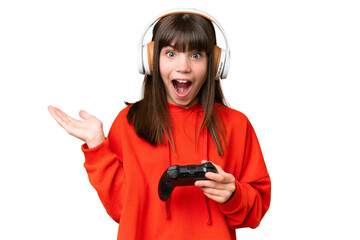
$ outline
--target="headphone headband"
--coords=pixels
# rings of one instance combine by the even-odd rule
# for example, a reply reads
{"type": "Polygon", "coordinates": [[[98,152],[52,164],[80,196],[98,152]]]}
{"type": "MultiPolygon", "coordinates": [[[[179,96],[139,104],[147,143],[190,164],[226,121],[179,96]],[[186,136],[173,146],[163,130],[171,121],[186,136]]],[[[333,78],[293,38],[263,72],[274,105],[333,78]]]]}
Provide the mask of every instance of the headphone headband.
{"type": "Polygon", "coordinates": [[[180,13],[187,13],[196,14],[201,16],[209,20],[219,29],[223,36],[225,42],[226,48],[225,50],[221,49],[219,65],[217,66],[216,79],[225,79],[228,73],[230,62],[230,50],[227,38],[225,32],[219,23],[212,17],[208,14],[199,10],[190,8],[179,8],[177,9],[170,10],[162,13],[149,23],[145,29],[140,40],[138,50],[138,66],[140,74],[146,74],[150,75],[151,73],[148,59],[148,55],[147,44],[144,45],[144,39],[149,29],[161,19],[169,15],[180,13]]]}

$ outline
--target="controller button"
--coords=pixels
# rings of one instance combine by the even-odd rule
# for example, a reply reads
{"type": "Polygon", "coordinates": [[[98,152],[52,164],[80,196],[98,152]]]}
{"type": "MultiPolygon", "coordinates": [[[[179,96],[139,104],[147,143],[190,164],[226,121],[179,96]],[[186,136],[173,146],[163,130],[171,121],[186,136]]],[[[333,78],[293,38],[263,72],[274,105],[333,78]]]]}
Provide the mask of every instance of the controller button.
{"type": "Polygon", "coordinates": [[[178,176],[177,172],[175,171],[168,171],[168,174],[167,175],[169,180],[176,180],[178,176]]]}

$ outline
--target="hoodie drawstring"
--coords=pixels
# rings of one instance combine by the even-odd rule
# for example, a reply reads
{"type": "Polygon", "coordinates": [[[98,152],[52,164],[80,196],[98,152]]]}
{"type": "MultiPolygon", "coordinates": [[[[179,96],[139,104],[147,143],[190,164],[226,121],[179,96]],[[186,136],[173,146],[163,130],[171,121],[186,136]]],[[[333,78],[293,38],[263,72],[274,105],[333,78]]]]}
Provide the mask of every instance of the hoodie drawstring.
{"type": "MultiPolygon", "coordinates": [[[[171,165],[171,149],[169,141],[167,141],[166,144],[166,150],[164,152],[164,165],[165,169],[169,168],[171,165]]],[[[165,204],[165,216],[168,220],[169,219],[171,218],[170,211],[171,196],[171,194],[167,200],[166,200],[164,204],[165,204]]]]}
{"type": "MultiPolygon", "coordinates": [[[[209,135],[206,127],[203,131],[204,131],[203,141],[202,158],[201,160],[205,160],[209,161],[208,154],[208,139],[209,135]]],[[[166,144],[167,145],[164,152],[164,165],[165,169],[166,169],[171,166],[171,147],[169,141],[167,141],[166,144]]],[[[204,199],[207,212],[207,224],[210,225],[212,224],[212,220],[210,211],[210,207],[209,198],[204,195],[204,199]]],[[[171,217],[170,210],[171,200],[171,196],[164,202],[165,208],[165,217],[168,219],[172,218],[171,217]]]]}
{"type": "MultiPolygon", "coordinates": [[[[209,130],[205,129],[205,133],[203,147],[203,154],[202,160],[206,160],[209,161],[208,152],[208,138],[209,136],[208,131],[209,130]]],[[[205,202],[207,210],[207,215],[208,213],[207,220],[207,224],[210,225],[212,224],[212,220],[211,216],[209,203],[209,199],[208,197],[204,195],[205,202]]]]}

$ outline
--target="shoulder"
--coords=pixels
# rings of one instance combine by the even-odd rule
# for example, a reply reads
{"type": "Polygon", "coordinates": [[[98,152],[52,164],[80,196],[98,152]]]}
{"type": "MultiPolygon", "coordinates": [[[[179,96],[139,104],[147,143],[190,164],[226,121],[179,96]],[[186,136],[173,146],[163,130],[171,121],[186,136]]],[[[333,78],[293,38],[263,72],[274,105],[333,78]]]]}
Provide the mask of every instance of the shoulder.
{"type": "Polygon", "coordinates": [[[132,105],[129,105],[127,106],[121,110],[120,111],[114,121],[114,123],[117,122],[126,120],[128,113],[130,110],[132,105]]]}
{"type": "Polygon", "coordinates": [[[235,109],[225,106],[221,105],[223,106],[219,106],[217,112],[219,117],[221,118],[223,127],[225,130],[227,137],[227,141],[232,142],[244,143],[245,142],[249,132],[252,128],[252,126],[247,116],[243,113],[235,109]]]}
{"type": "Polygon", "coordinates": [[[129,105],[127,106],[121,110],[120,111],[114,120],[110,129],[110,132],[120,130],[121,128],[128,127],[128,123],[129,125],[127,118],[128,112],[130,111],[131,105],[129,105]]]}
{"type": "Polygon", "coordinates": [[[239,125],[243,126],[248,124],[249,120],[247,116],[243,113],[242,112],[237,110],[223,105],[217,104],[216,103],[216,107],[215,111],[220,117],[224,122],[224,124],[229,125],[239,125]]]}

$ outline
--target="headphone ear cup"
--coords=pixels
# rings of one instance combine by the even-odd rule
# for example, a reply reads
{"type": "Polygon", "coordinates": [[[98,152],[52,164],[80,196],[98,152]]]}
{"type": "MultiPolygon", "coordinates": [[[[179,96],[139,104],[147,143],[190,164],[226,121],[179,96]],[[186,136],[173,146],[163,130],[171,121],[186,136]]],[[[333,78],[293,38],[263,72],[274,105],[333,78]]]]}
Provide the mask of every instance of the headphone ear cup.
{"type": "Polygon", "coordinates": [[[214,61],[215,79],[217,80],[221,78],[222,78],[224,66],[225,60],[225,50],[215,45],[214,48],[214,61]]]}
{"type": "Polygon", "coordinates": [[[147,73],[148,75],[152,75],[153,71],[153,61],[154,47],[154,43],[153,41],[147,44],[147,51],[148,63],[149,71],[147,73]]]}
{"type": "Polygon", "coordinates": [[[154,42],[151,42],[142,46],[142,55],[139,60],[140,65],[139,66],[139,72],[142,74],[150,75],[152,74],[153,62],[153,58],[154,42]]]}

